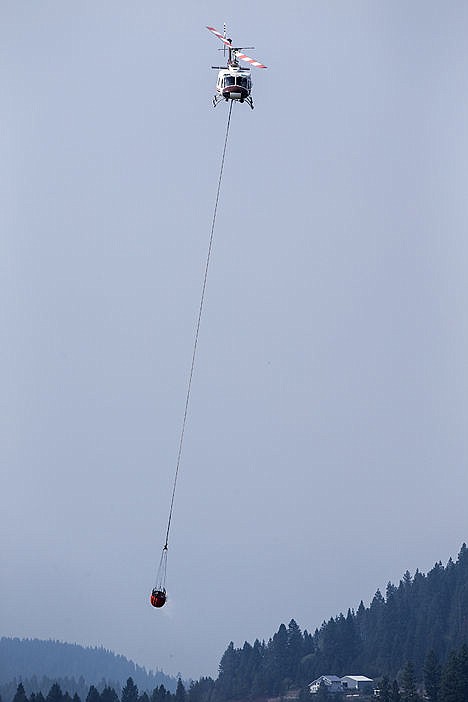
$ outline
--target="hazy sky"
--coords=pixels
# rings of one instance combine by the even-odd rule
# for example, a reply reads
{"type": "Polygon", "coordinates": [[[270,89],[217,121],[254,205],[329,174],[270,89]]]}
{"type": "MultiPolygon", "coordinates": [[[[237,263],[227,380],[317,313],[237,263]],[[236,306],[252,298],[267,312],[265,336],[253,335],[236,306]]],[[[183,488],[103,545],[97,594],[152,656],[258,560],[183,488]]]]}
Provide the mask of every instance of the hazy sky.
{"type": "Polygon", "coordinates": [[[146,666],[189,676],[214,675],[226,645],[268,637],[292,618],[311,631],[329,617],[365,601],[408,568],[426,571],[437,561],[455,557],[467,535],[468,445],[468,198],[467,2],[309,0],[238,2],[225,7],[214,1],[3,1],[0,6],[0,199],[1,546],[0,634],[54,639],[108,647],[146,666]],[[257,47],[249,52],[269,67],[253,73],[255,110],[235,104],[170,542],[167,607],[154,611],[148,600],[164,539],[196,319],[228,106],[210,107],[222,45],[204,28],[208,24],[221,29],[225,20],[236,43],[257,47]]]}

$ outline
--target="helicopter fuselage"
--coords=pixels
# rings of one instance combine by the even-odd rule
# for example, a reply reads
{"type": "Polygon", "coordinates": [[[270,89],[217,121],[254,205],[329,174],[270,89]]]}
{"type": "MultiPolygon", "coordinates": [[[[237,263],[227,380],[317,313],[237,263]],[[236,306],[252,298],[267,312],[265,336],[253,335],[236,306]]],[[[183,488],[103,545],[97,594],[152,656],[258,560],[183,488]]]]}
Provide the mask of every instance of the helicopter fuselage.
{"type": "Polygon", "coordinates": [[[226,100],[238,100],[242,102],[250,96],[252,85],[251,81],[250,70],[237,66],[229,65],[228,67],[219,71],[216,86],[216,91],[218,95],[226,100]]]}

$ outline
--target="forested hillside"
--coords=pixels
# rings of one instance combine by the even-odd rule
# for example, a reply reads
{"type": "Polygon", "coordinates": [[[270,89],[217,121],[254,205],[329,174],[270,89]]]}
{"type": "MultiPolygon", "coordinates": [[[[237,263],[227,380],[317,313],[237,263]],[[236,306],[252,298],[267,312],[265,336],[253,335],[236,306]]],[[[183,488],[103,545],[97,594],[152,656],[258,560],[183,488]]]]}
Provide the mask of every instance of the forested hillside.
{"type": "Polygon", "coordinates": [[[174,691],[177,683],[176,679],[166,675],[162,671],[150,672],[121,655],[117,655],[103,648],[83,647],[79,645],[34,639],[22,639],[1,637],[0,642],[0,687],[17,680],[35,680],[36,686],[35,691],[48,690],[51,682],[69,680],[65,688],[71,693],[77,692],[82,696],[90,685],[102,686],[107,682],[120,690],[130,676],[141,689],[150,691],[162,684],[169,690],[174,691]]]}
{"type": "Polygon", "coordinates": [[[388,584],[384,596],[378,589],[368,608],[361,602],[357,609],[331,618],[312,634],[301,630],[294,620],[280,627],[268,642],[256,640],[236,649],[232,641],[221,658],[218,679],[202,678],[185,689],[181,680],[177,682],[160,672],[150,673],[124,658],[103,649],[86,649],[75,645],[13,639],[0,639],[0,681],[11,682],[0,690],[4,702],[10,702],[16,690],[16,702],[45,702],[31,694],[58,679],[68,697],[55,689],[55,696],[45,692],[46,702],[71,702],[74,693],[74,702],[117,702],[123,681],[132,676],[140,689],[140,694],[132,680],[122,692],[122,702],[229,702],[233,700],[250,700],[273,697],[294,689],[299,690],[303,702],[308,696],[308,683],[324,674],[347,675],[362,674],[382,682],[381,695],[382,702],[407,702],[419,699],[416,689],[424,686],[430,702],[468,702],[468,549],[464,543],[456,561],[449,560],[445,567],[439,561],[427,574],[406,572],[398,585],[388,584]],[[25,688],[19,693],[12,685],[23,679],[25,688]],[[90,682],[98,688],[86,689],[90,682]],[[41,685],[37,683],[45,675],[41,685]]]}
{"type": "MultiPolygon", "coordinates": [[[[241,649],[231,643],[222,657],[218,677],[212,684],[211,694],[214,702],[251,697],[276,695],[294,687],[304,688],[307,683],[323,674],[363,674],[373,678],[379,678],[385,675],[395,678],[410,661],[415,681],[422,681],[424,664],[431,650],[437,661],[444,662],[452,650],[458,650],[468,638],[468,551],[464,543],[455,563],[450,559],[445,567],[439,561],[426,576],[417,570],[413,577],[407,571],[398,585],[388,584],[384,596],[378,589],[369,607],[365,607],[362,600],[357,609],[331,618],[312,634],[301,630],[293,619],[287,627],[283,624],[268,642],[256,640],[253,645],[246,642],[241,649]]],[[[207,690],[207,682],[203,680],[203,687],[207,690]]]]}

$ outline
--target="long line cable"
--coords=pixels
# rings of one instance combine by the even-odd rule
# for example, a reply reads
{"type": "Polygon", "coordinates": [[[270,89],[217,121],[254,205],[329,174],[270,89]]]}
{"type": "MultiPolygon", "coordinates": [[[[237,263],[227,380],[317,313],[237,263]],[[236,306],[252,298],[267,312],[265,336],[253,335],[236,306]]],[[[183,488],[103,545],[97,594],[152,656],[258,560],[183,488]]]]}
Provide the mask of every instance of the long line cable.
{"type": "MultiPolygon", "coordinates": [[[[209,267],[212,249],[220,193],[225,160],[226,151],[230,126],[233,102],[231,99],[229,109],[221,162],[214,208],[207,255],[205,266],[204,275],[195,333],[191,364],[187,387],[182,425],[180,435],[171,500],[163,554],[167,552],[169,536],[172,518],[175,494],[181,459],[190,398],[191,389],[196,357],[197,348],[205,295],[209,267]]],[[[160,577],[165,579],[165,565],[164,572],[160,577]]],[[[161,561],[166,561],[163,557],[161,561]]]]}

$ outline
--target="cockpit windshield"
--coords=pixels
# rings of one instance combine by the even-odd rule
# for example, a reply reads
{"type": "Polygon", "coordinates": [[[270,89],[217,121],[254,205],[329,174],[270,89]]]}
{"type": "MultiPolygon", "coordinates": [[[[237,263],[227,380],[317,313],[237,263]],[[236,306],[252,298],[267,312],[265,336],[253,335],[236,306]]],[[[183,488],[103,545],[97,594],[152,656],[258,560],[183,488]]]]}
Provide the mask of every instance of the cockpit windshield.
{"type": "Polygon", "coordinates": [[[229,75],[224,77],[224,87],[229,86],[235,85],[235,78],[232,76],[229,75]]]}
{"type": "Polygon", "coordinates": [[[242,87],[247,88],[248,88],[248,81],[247,77],[243,76],[238,76],[236,79],[236,84],[242,87]]]}

